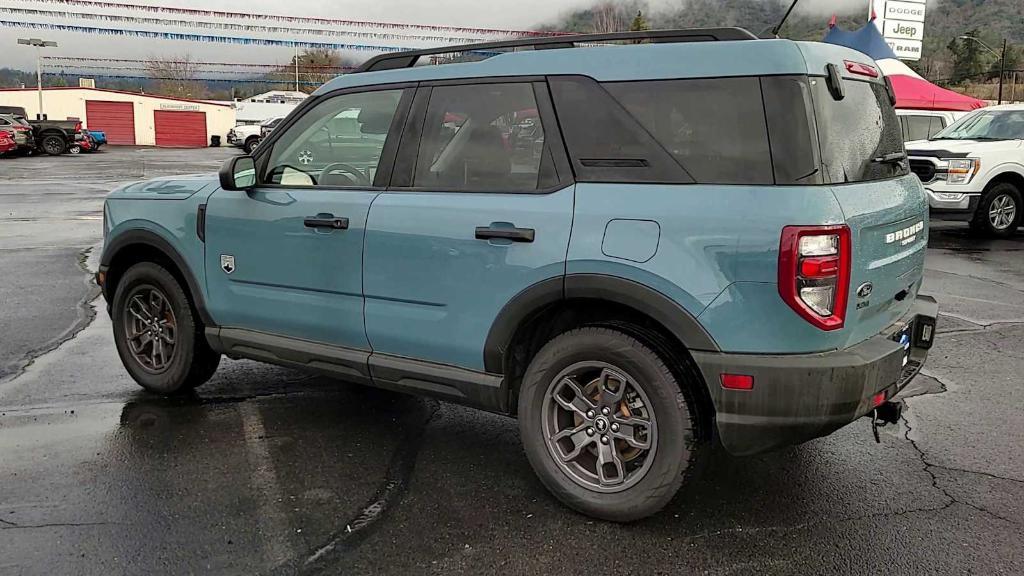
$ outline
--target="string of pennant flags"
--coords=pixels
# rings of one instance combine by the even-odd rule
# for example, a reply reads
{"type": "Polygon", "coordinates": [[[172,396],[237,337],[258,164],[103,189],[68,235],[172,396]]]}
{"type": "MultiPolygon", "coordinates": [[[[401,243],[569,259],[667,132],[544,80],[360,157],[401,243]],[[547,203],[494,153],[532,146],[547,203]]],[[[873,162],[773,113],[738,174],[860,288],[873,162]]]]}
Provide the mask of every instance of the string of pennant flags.
{"type": "Polygon", "coordinates": [[[325,26],[338,26],[381,29],[395,31],[425,31],[435,36],[453,35],[460,36],[544,36],[563,33],[522,30],[516,30],[455,26],[448,26],[367,21],[270,14],[264,14],[184,8],[156,5],[131,4],[96,0],[13,0],[13,1],[84,8],[92,8],[165,14],[184,15],[195,17],[215,18],[236,20],[265,20],[289,23],[301,23],[325,26]]]}
{"type": "MultiPolygon", "coordinates": [[[[110,70],[133,71],[151,71],[155,68],[142,66],[129,66],[97,65],[79,64],[43,63],[43,69],[60,70],[70,74],[75,74],[80,70],[110,70]]],[[[250,76],[261,73],[265,74],[268,72],[258,72],[251,70],[199,70],[198,72],[202,73],[243,76],[250,76]]],[[[289,69],[289,65],[285,64],[277,67],[279,73],[293,78],[295,72],[289,69]]],[[[314,75],[321,76],[332,73],[332,71],[322,71],[318,72],[300,71],[299,75],[314,75]]],[[[165,64],[163,61],[158,64],[165,64]]]]}
{"type": "Polygon", "coordinates": [[[124,24],[150,26],[163,26],[176,28],[193,29],[225,30],[269,34],[307,35],[329,37],[345,37],[372,40],[399,41],[403,40],[446,44],[458,44],[485,40],[479,37],[472,38],[451,36],[408,34],[389,32],[349,30],[343,29],[308,28],[286,26],[271,26],[252,24],[242,24],[223,22],[214,22],[130,16],[107,14],[0,7],[0,12],[26,18],[48,18],[66,20],[90,20],[124,24]]]}
{"type": "Polygon", "coordinates": [[[297,48],[303,48],[357,51],[390,52],[408,51],[412,48],[395,46],[384,46],[302,40],[286,40],[262,38],[154,31],[149,30],[127,29],[20,21],[0,20],[0,28],[24,28],[53,31],[76,32],[98,35],[146,38],[197,42],[297,48]]]}
{"type": "MultiPolygon", "coordinates": [[[[292,63],[278,64],[256,63],[222,62],[203,61],[191,60],[187,61],[179,60],[160,60],[160,64],[183,64],[207,67],[252,68],[269,69],[279,69],[291,67],[292,63]]],[[[152,61],[143,59],[105,58],[64,56],[43,56],[42,61],[47,62],[78,63],[76,62],[97,63],[128,64],[144,64],[152,61]]],[[[340,71],[356,69],[352,66],[345,66],[310,64],[302,63],[301,68],[328,71],[340,71]]]]}
{"type": "MultiPolygon", "coordinates": [[[[181,78],[165,77],[156,77],[145,75],[94,74],[89,74],[90,78],[116,79],[121,80],[138,80],[143,81],[158,80],[181,81],[181,78]]],[[[223,78],[191,78],[187,81],[214,82],[226,82],[234,84],[239,83],[268,84],[280,84],[284,82],[277,80],[253,79],[223,78]]],[[[62,72],[43,72],[43,76],[61,76],[74,75],[74,73],[62,72]]],[[[312,86],[319,86],[323,83],[311,81],[299,81],[299,85],[312,86]]],[[[294,78],[284,83],[291,85],[295,84],[294,78]]]]}

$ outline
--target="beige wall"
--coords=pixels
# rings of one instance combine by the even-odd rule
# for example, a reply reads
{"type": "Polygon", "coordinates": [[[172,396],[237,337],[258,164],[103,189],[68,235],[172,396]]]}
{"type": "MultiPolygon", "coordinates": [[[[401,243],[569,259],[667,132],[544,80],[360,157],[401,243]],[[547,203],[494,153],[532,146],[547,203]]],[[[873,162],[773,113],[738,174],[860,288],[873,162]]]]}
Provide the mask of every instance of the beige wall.
{"type": "MultiPolygon", "coordinates": [[[[227,132],[235,126],[235,110],[228,106],[220,106],[199,102],[170,100],[145,95],[98,91],[87,89],[67,89],[65,90],[43,90],[43,107],[49,119],[60,120],[73,117],[81,119],[88,129],[88,120],[86,116],[86,100],[133,102],[135,110],[135,137],[137,145],[155,145],[154,110],[189,110],[206,112],[207,134],[206,139],[208,143],[211,135],[219,135],[225,144],[227,132]]],[[[25,107],[29,118],[35,118],[38,111],[38,96],[35,90],[0,91],[0,105],[25,107]]]]}

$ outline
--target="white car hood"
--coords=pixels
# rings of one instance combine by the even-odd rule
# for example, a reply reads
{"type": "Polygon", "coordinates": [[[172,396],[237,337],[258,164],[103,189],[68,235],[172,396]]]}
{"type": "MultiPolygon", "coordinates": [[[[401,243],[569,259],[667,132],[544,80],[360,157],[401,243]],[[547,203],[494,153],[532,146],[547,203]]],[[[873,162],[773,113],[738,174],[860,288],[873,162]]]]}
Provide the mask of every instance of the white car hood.
{"type": "Polygon", "coordinates": [[[916,152],[922,152],[945,151],[954,153],[958,156],[963,155],[972,156],[995,152],[1020,149],[1024,143],[1020,140],[982,141],[974,140],[920,140],[905,143],[905,147],[909,156],[914,156],[916,152]]]}

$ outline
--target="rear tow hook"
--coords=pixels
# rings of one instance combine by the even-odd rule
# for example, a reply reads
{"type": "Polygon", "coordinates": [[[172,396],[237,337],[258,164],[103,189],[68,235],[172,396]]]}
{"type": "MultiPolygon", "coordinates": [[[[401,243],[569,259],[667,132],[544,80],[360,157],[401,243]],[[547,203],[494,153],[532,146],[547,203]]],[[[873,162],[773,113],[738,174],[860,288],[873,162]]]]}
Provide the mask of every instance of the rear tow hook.
{"type": "Polygon", "coordinates": [[[900,418],[904,407],[903,401],[894,401],[890,400],[885,402],[878,406],[873,410],[871,418],[872,422],[872,432],[876,443],[881,443],[878,429],[889,424],[897,424],[900,418]]]}

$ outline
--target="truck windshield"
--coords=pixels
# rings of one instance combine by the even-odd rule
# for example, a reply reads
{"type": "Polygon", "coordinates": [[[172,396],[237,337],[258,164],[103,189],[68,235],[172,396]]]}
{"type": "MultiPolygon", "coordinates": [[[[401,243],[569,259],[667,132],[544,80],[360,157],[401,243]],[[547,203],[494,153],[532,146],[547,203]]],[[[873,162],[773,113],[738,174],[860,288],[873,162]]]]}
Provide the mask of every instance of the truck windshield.
{"type": "Polygon", "coordinates": [[[870,181],[891,178],[908,174],[900,122],[883,85],[864,81],[844,80],[845,96],[841,101],[833,98],[827,87],[825,78],[811,76],[810,81],[818,130],[822,164],[827,182],[838,183],[870,181]]]}
{"type": "Polygon", "coordinates": [[[935,135],[934,140],[1005,140],[1024,139],[1024,110],[995,110],[991,111],[980,111],[965,117],[935,135]]]}

